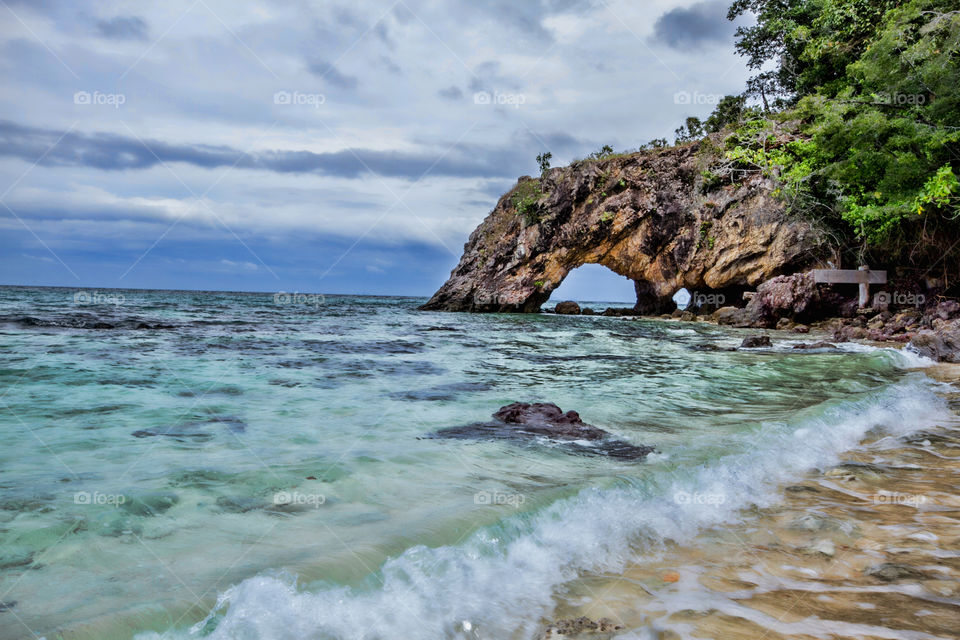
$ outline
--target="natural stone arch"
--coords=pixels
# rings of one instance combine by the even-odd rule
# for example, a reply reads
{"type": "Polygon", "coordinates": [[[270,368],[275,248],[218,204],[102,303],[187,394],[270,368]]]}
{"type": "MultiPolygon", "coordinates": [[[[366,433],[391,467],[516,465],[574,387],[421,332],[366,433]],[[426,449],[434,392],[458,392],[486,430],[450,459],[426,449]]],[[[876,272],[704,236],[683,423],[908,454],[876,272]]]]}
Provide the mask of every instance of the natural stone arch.
{"type": "Polygon", "coordinates": [[[561,284],[552,290],[549,300],[546,304],[557,303],[569,300],[576,301],[580,303],[601,301],[608,302],[621,306],[633,306],[636,299],[634,282],[602,265],[593,263],[587,263],[569,271],[561,284]]]}
{"type": "MultiPolygon", "coordinates": [[[[543,196],[520,216],[513,199],[516,188],[502,197],[493,211],[470,236],[461,259],[448,280],[423,308],[458,311],[536,312],[571,270],[588,263],[600,264],[635,281],[638,313],[662,313],[676,308],[671,296],[683,286],[692,291],[739,291],[813,262],[819,237],[808,223],[786,216],[783,203],[772,195],[774,184],[758,176],[741,184],[703,188],[696,144],[653,153],[637,153],[550,170],[540,183],[543,196]]],[[[532,179],[521,177],[518,186],[532,179]]]]}

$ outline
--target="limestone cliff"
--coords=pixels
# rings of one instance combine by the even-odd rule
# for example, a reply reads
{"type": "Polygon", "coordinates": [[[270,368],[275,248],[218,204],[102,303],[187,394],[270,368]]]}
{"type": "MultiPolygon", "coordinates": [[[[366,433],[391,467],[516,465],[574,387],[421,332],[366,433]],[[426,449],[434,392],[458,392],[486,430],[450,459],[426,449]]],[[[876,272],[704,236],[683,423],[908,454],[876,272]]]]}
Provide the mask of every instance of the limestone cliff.
{"type": "Polygon", "coordinates": [[[789,217],[772,181],[756,175],[734,184],[709,184],[701,174],[712,161],[699,142],[683,146],[582,161],[567,167],[550,169],[541,180],[525,177],[500,200],[492,212],[470,236],[461,259],[448,280],[422,308],[430,310],[510,312],[536,312],[572,269],[587,263],[599,263],[635,281],[638,313],[661,313],[675,308],[671,298],[682,286],[699,294],[724,291],[728,301],[740,300],[739,292],[777,275],[800,269],[814,262],[819,235],[807,222],[789,217]]]}

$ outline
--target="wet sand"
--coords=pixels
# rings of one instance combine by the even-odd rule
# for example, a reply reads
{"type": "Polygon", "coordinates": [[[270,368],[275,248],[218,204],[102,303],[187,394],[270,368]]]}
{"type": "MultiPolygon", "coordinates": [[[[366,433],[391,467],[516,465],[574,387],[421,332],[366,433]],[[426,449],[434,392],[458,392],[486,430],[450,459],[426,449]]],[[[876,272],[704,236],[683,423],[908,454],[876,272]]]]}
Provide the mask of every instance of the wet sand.
{"type": "MultiPolygon", "coordinates": [[[[548,638],[637,638],[665,640],[688,638],[745,639],[907,639],[960,638],[960,420],[953,424],[899,438],[876,435],[866,439],[858,450],[847,452],[841,465],[809,472],[799,483],[781,487],[782,501],[775,507],[747,511],[741,524],[701,532],[693,544],[669,545],[656,558],[629,565],[621,575],[586,575],[568,587],[552,617],[553,621],[584,616],[594,620],[607,617],[622,630],[573,634],[545,633],[548,638]]],[[[926,373],[935,379],[958,385],[960,366],[932,366],[926,373]]],[[[952,408],[960,413],[960,391],[947,395],[952,408]]]]}

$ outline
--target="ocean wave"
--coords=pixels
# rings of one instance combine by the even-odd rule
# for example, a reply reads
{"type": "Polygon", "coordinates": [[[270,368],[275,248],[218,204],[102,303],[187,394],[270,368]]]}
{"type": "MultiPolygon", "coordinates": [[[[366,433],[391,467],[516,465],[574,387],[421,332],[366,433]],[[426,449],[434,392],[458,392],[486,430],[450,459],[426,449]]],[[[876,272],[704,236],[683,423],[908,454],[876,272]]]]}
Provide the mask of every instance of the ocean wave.
{"type": "MultiPolygon", "coordinates": [[[[901,382],[859,399],[825,406],[796,423],[766,423],[743,436],[742,451],[694,468],[669,468],[669,457],[651,461],[650,475],[613,489],[589,489],[533,514],[520,514],[474,534],[463,544],[432,548],[417,546],[386,562],[367,588],[302,588],[291,575],[267,574],[247,579],[224,592],[208,618],[180,636],[186,638],[287,640],[309,637],[364,640],[370,638],[481,638],[532,637],[540,628],[540,617],[550,614],[555,590],[585,571],[618,571],[640,555],[652,553],[667,541],[687,542],[704,528],[738,519],[739,510],[752,504],[767,505],[777,500],[776,486],[810,469],[836,463],[842,452],[854,448],[871,429],[899,435],[949,420],[952,414],[925,375],[908,373],[901,382]]],[[[161,636],[151,633],[137,635],[138,640],[155,640],[161,636]]]]}

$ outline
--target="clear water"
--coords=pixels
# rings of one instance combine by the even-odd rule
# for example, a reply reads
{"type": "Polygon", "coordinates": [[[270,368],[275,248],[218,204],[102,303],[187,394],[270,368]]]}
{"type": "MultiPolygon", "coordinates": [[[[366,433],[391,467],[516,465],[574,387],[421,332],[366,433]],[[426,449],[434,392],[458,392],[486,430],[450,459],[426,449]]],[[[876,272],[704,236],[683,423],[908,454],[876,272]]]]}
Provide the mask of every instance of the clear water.
{"type": "Polygon", "coordinates": [[[872,430],[903,432],[949,420],[948,410],[914,355],[853,346],[836,353],[792,353],[788,338],[771,351],[710,352],[692,348],[705,343],[736,347],[745,332],[701,324],[586,317],[446,314],[417,312],[418,299],[328,296],[323,299],[278,300],[271,294],[111,291],[81,294],[65,289],[0,289],[0,638],[52,637],[66,629],[72,638],[533,638],[561,589],[583,571],[614,570],[672,540],[690,539],[702,526],[737,518],[739,508],[773,499],[776,483],[833,460],[872,430]],[[486,420],[498,407],[514,401],[552,401],[631,443],[655,445],[660,451],[642,462],[575,454],[558,443],[430,439],[436,429],[486,420]]]}

